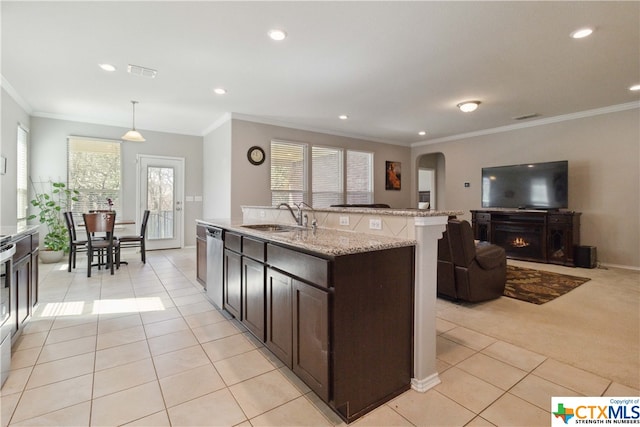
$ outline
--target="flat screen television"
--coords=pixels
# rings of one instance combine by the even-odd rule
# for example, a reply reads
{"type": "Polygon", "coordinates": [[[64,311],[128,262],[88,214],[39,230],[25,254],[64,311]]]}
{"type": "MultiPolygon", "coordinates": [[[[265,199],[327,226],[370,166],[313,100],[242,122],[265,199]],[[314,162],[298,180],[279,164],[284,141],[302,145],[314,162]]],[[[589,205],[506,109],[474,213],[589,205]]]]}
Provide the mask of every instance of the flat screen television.
{"type": "Polygon", "coordinates": [[[482,168],[482,208],[490,208],[537,209],[545,209],[550,210],[568,208],[568,160],[542,163],[514,165],[482,168]]]}

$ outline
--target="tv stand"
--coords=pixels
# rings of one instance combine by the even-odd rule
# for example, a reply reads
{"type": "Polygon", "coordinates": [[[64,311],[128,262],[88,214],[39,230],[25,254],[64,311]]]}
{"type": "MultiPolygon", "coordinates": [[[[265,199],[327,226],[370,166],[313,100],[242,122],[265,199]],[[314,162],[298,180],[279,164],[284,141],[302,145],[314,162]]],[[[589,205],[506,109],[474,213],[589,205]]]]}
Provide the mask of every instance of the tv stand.
{"type": "Polygon", "coordinates": [[[504,248],[509,258],[531,261],[574,266],[574,246],[580,245],[580,219],[581,213],[572,211],[549,210],[505,209],[484,209],[482,210],[472,210],[472,222],[475,238],[482,241],[488,241],[504,248]]]}

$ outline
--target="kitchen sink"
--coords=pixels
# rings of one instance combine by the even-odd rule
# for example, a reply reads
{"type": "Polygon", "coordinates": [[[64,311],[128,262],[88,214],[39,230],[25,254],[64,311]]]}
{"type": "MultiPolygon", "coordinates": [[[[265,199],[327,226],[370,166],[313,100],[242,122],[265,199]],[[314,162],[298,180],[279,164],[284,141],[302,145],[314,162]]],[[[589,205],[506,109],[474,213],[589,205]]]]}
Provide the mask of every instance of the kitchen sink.
{"type": "Polygon", "coordinates": [[[257,231],[272,232],[284,232],[295,231],[303,229],[302,227],[293,225],[279,224],[254,224],[250,225],[242,225],[242,227],[252,229],[257,231]]]}

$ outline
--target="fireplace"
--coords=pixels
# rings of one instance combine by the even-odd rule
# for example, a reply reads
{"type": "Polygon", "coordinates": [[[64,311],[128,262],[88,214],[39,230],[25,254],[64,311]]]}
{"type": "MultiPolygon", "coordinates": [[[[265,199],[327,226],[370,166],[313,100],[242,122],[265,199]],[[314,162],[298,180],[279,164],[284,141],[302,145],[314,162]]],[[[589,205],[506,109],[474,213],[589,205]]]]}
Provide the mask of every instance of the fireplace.
{"type": "Polygon", "coordinates": [[[506,252],[507,256],[520,259],[540,259],[544,258],[544,247],[542,239],[543,233],[543,227],[535,225],[517,225],[497,224],[494,229],[494,243],[504,248],[506,252]]]}
{"type": "Polygon", "coordinates": [[[574,246],[580,244],[580,213],[571,211],[508,210],[472,210],[472,219],[475,239],[494,243],[504,248],[509,258],[550,263],[573,266],[573,254],[574,246]]]}

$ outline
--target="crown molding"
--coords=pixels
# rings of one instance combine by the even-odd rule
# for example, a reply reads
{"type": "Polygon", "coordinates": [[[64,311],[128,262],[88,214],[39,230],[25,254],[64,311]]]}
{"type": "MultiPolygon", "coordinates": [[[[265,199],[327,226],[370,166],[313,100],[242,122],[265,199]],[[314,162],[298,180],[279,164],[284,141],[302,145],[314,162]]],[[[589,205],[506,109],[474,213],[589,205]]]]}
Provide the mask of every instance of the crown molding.
{"type": "Polygon", "coordinates": [[[412,148],[420,147],[437,143],[446,142],[475,137],[500,133],[527,128],[545,125],[600,115],[640,108],[640,100],[627,103],[578,112],[557,116],[546,118],[515,124],[455,135],[423,141],[411,144],[412,148]]]}
{"type": "Polygon", "coordinates": [[[29,115],[33,115],[33,110],[31,106],[25,101],[3,75],[0,75],[0,85],[19,106],[29,115]]]}

